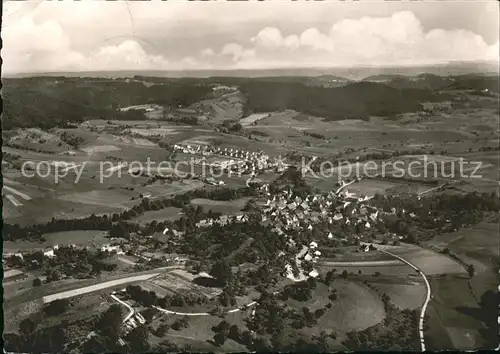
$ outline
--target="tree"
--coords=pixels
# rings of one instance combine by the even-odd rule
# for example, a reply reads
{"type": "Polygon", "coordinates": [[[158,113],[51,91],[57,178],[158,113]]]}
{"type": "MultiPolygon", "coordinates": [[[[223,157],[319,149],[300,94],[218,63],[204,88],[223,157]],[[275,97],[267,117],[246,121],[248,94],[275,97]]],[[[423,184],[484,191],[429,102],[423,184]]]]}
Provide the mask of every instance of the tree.
{"type": "Polygon", "coordinates": [[[156,352],[164,353],[166,352],[170,353],[177,352],[181,352],[182,350],[175,344],[167,340],[166,340],[162,342],[151,351],[156,352]]]}
{"type": "Polygon", "coordinates": [[[328,298],[330,299],[328,300],[335,301],[337,298],[337,290],[335,289],[333,289],[331,293],[328,298]]]}
{"type": "Polygon", "coordinates": [[[330,271],[328,271],[325,277],[325,280],[324,281],[326,285],[330,285],[333,279],[334,273],[331,269],[330,271]]]}
{"type": "Polygon", "coordinates": [[[155,335],[159,337],[164,337],[166,335],[168,328],[168,326],[164,325],[160,325],[157,329],[155,335]]]}
{"type": "Polygon", "coordinates": [[[215,263],[211,269],[209,274],[225,285],[232,276],[232,273],[231,268],[228,262],[224,259],[225,260],[220,260],[215,263]]]}
{"type": "Polygon", "coordinates": [[[67,309],[69,305],[69,300],[67,299],[56,299],[48,304],[44,309],[45,313],[51,316],[56,316],[61,314],[65,312],[67,309]]]}
{"type": "Polygon", "coordinates": [[[140,325],[132,330],[127,336],[126,339],[130,346],[131,351],[134,353],[143,353],[147,352],[150,348],[148,340],[149,334],[148,329],[145,325],[140,325]]]}
{"type": "Polygon", "coordinates": [[[113,341],[117,341],[121,333],[122,321],[122,310],[120,304],[113,304],[101,317],[97,324],[97,329],[107,338],[113,341]]]}
{"type": "Polygon", "coordinates": [[[326,310],[319,308],[321,309],[317,309],[314,313],[314,314],[316,318],[317,319],[318,319],[324,315],[325,311],[326,310]]]}
{"type": "Polygon", "coordinates": [[[6,351],[11,352],[21,353],[22,352],[26,352],[26,350],[23,350],[24,343],[23,342],[23,337],[20,335],[16,333],[4,333],[4,341],[5,339],[4,347],[6,351]]]}
{"type": "Polygon", "coordinates": [[[41,286],[42,284],[41,280],[39,278],[35,278],[33,281],[33,286],[36,287],[41,286]]]}
{"type": "Polygon", "coordinates": [[[236,341],[239,341],[241,336],[240,330],[239,329],[237,325],[232,325],[229,330],[228,337],[236,341]]]}
{"type": "Polygon", "coordinates": [[[220,346],[224,344],[226,340],[226,338],[225,334],[221,332],[217,332],[214,336],[214,342],[216,346],[220,346]]]}
{"type": "Polygon", "coordinates": [[[475,269],[473,265],[471,264],[469,264],[467,270],[470,277],[473,277],[475,273],[475,269]]]}
{"type": "Polygon", "coordinates": [[[230,330],[230,325],[227,321],[223,320],[214,328],[215,332],[222,333],[226,336],[227,336],[230,330]]]}
{"type": "Polygon", "coordinates": [[[19,325],[19,330],[21,334],[27,336],[32,334],[35,330],[37,326],[37,325],[34,321],[29,318],[25,318],[27,319],[22,320],[19,325]]]}
{"type": "Polygon", "coordinates": [[[253,337],[250,331],[246,330],[247,331],[243,331],[241,335],[241,341],[244,345],[249,346],[251,346],[253,341],[253,337]]]}
{"type": "Polygon", "coordinates": [[[100,335],[94,335],[83,344],[82,352],[87,353],[103,353],[109,351],[109,350],[106,345],[106,338],[100,335]]]}

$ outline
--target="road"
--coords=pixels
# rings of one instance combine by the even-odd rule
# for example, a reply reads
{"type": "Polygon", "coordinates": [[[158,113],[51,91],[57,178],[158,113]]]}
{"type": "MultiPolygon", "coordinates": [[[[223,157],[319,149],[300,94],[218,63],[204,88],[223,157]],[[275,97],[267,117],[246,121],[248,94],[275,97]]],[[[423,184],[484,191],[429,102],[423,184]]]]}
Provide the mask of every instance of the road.
{"type": "Polygon", "coordinates": [[[110,281],[89,286],[77,289],[54,294],[43,297],[43,303],[49,303],[57,299],[62,299],[69,298],[77,296],[84,294],[106,289],[112,287],[126,284],[137,281],[141,281],[150,279],[160,274],[161,273],[152,273],[154,274],[149,274],[134,276],[126,278],[115,280],[110,281]]]}
{"type": "Polygon", "coordinates": [[[22,206],[23,204],[18,201],[14,196],[10,195],[6,195],[6,197],[14,206],[19,207],[17,206],[22,206]]]}
{"type": "Polygon", "coordinates": [[[3,189],[9,192],[17,195],[25,200],[30,200],[31,198],[31,197],[11,187],[5,185],[4,184],[3,189]]]}
{"type": "Polygon", "coordinates": [[[426,351],[423,328],[425,313],[427,309],[428,304],[431,298],[431,288],[427,278],[423,272],[417,267],[408,261],[403,258],[388,251],[382,250],[378,251],[385,253],[394,257],[398,259],[417,271],[421,274],[425,282],[427,290],[426,298],[422,307],[420,316],[419,321],[419,334],[421,345],[421,351],[424,352],[426,351]]]}
{"type": "Polygon", "coordinates": [[[355,179],[353,180],[352,181],[347,183],[336,190],[335,194],[338,195],[339,195],[339,194],[342,190],[355,183],[360,181],[362,179],[358,180],[355,179]]]}
{"type": "Polygon", "coordinates": [[[135,312],[133,308],[127,303],[119,299],[119,298],[112,294],[111,296],[114,300],[118,302],[124,306],[129,310],[129,312],[122,322],[124,323],[128,321],[134,314],[135,312]]]}
{"type": "Polygon", "coordinates": [[[442,185],[435,187],[429,189],[418,194],[419,197],[430,192],[437,190],[442,189],[446,187],[446,184],[445,184],[443,185],[442,185]]]}
{"type": "MultiPolygon", "coordinates": [[[[185,316],[210,316],[211,314],[207,312],[190,313],[180,312],[173,311],[165,309],[162,308],[157,306],[152,306],[161,312],[167,314],[171,314],[185,316]]],[[[233,313],[241,311],[241,308],[244,307],[248,308],[257,304],[257,303],[258,302],[254,301],[250,303],[227,311],[227,313],[233,313]]]]}
{"type": "Polygon", "coordinates": [[[59,298],[67,298],[81,295],[86,293],[90,293],[96,291],[104,290],[108,288],[120,285],[124,285],[132,282],[150,279],[160,274],[165,271],[176,269],[182,269],[186,267],[182,265],[176,265],[172,266],[165,266],[145,271],[137,272],[132,276],[122,275],[114,279],[103,282],[96,282],[96,283],[84,286],[79,286],[76,284],[69,289],[61,292],[45,295],[38,295],[34,294],[28,299],[23,299],[24,302],[42,298],[44,303],[47,303],[59,298]]]}
{"type": "Polygon", "coordinates": [[[399,265],[401,261],[395,260],[386,260],[384,261],[344,261],[346,262],[340,261],[318,261],[318,264],[331,266],[348,267],[348,266],[367,267],[382,266],[399,265]]]}

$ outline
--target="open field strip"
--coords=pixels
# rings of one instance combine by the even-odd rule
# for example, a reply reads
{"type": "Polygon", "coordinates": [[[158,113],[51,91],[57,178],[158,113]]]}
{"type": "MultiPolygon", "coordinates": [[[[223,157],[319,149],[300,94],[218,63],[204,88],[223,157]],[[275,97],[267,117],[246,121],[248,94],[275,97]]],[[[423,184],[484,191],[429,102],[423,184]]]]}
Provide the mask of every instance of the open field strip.
{"type": "Polygon", "coordinates": [[[240,121],[239,121],[242,126],[248,126],[259,120],[263,119],[270,116],[272,114],[270,113],[254,113],[247,117],[240,119],[240,121]]]}
{"type": "Polygon", "coordinates": [[[430,285],[426,276],[421,270],[411,263],[403,258],[392,253],[384,250],[379,251],[393,256],[406,264],[417,271],[421,274],[425,282],[427,290],[426,298],[421,310],[419,321],[419,333],[421,345],[421,351],[424,352],[426,351],[424,335],[423,330],[425,313],[429,302],[431,298],[431,290],[430,285]]]}
{"type": "Polygon", "coordinates": [[[99,146],[93,146],[82,148],[81,150],[88,153],[111,152],[114,151],[119,151],[122,149],[118,147],[113,145],[101,145],[99,146]]]}
{"type": "Polygon", "coordinates": [[[152,274],[147,274],[136,276],[110,281],[104,283],[93,285],[86,287],[63,292],[50,295],[46,296],[42,298],[43,303],[49,303],[55,300],[69,298],[77,296],[88,293],[97,291],[116,286],[133,282],[147,280],[159,275],[161,273],[154,273],[152,274]]]}
{"type": "Polygon", "coordinates": [[[122,262],[130,265],[134,266],[138,263],[136,263],[126,258],[122,257],[117,257],[118,260],[122,262]]]}
{"type": "Polygon", "coordinates": [[[114,172],[118,170],[120,170],[129,164],[126,162],[122,162],[115,166],[111,167],[107,169],[106,168],[106,172],[114,172]]]}
{"type": "Polygon", "coordinates": [[[6,197],[14,206],[19,207],[17,206],[22,206],[23,204],[18,201],[14,196],[10,195],[6,195],[6,197]]]}
{"type": "Polygon", "coordinates": [[[19,196],[25,200],[30,200],[31,198],[31,197],[11,187],[4,185],[3,187],[6,191],[10,192],[19,196]]]}

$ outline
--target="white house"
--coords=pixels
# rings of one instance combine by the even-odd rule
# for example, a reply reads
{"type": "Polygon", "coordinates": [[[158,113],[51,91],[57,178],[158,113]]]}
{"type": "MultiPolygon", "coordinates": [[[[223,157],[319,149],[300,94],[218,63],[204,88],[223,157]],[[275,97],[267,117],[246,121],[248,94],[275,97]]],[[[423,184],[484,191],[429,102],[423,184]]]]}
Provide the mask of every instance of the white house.
{"type": "Polygon", "coordinates": [[[310,277],[314,277],[315,278],[319,276],[319,274],[317,270],[313,269],[309,274],[310,277]]]}
{"type": "Polygon", "coordinates": [[[51,258],[55,257],[54,251],[53,249],[49,249],[49,250],[44,251],[44,253],[43,253],[45,257],[47,257],[51,258]]]}
{"type": "Polygon", "coordinates": [[[101,251],[104,252],[111,252],[115,251],[118,254],[124,254],[124,253],[120,246],[116,245],[114,246],[108,245],[104,245],[101,247],[101,251]]]}

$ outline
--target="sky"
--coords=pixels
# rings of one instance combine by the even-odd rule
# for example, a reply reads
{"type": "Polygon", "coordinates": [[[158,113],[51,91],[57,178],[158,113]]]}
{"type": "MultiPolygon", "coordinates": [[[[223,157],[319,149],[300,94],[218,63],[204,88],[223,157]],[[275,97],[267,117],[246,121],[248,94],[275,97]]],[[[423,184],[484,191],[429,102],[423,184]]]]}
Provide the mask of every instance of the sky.
{"type": "Polygon", "coordinates": [[[7,74],[64,71],[246,69],[328,67],[367,65],[379,66],[440,64],[452,61],[498,61],[499,49],[499,3],[493,1],[380,1],[372,0],[350,1],[296,2],[277,0],[241,2],[210,1],[196,2],[181,0],[135,2],[88,0],[77,1],[50,1],[4,2],[2,30],[3,47],[1,52],[3,60],[2,71],[7,74]]]}

